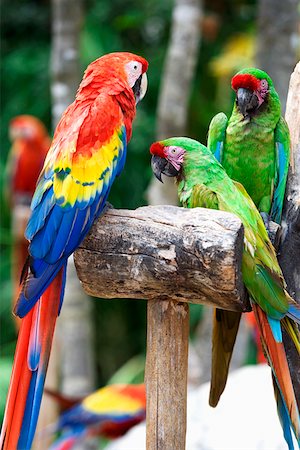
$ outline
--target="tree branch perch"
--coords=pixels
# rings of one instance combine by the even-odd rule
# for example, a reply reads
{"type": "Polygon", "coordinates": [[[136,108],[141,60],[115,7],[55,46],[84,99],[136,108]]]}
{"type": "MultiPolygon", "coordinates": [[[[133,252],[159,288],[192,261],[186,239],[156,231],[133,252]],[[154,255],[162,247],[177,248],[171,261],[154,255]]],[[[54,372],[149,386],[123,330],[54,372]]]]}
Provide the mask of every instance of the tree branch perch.
{"type": "Polygon", "coordinates": [[[243,229],[240,220],[231,214],[199,208],[187,209],[171,206],[149,206],[133,210],[108,210],[94,225],[91,231],[74,255],[78,275],[87,294],[104,298],[121,298],[154,299],[158,298],[178,301],[207,304],[230,310],[243,311],[247,310],[247,302],[241,276],[241,264],[243,240],[243,229]]]}

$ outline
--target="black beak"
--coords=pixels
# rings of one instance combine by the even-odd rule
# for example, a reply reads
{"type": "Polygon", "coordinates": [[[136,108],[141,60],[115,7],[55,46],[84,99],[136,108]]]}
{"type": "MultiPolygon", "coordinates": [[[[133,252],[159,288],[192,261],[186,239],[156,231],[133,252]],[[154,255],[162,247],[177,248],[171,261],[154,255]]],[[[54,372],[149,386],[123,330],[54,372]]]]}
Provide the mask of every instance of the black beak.
{"type": "Polygon", "coordinates": [[[151,164],[152,170],[156,178],[161,182],[163,182],[160,174],[164,174],[169,177],[174,177],[178,175],[180,171],[177,171],[172,164],[167,161],[166,159],[156,155],[153,155],[151,160],[151,164]]]}
{"type": "Polygon", "coordinates": [[[240,111],[244,117],[251,115],[259,106],[259,101],[255,93],[255,92],[245,88],[239,88],[237,91],[237,104],[240,111]]]}
{"type": "Polygon", "coordinates": [[[136,80],[136,81],[132,88],[136,101],[139,97],[141,87],[142,75],[136,80]]]}

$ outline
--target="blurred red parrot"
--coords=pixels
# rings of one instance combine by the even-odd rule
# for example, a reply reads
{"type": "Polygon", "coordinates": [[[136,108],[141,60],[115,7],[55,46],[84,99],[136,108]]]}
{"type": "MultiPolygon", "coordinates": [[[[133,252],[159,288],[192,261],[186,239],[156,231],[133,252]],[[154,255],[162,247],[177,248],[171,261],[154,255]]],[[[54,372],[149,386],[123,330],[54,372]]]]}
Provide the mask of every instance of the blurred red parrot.
{"type": "MultiPolygon", "coordinates": [[[[12,250],[12,269],[13,291],[13,300],[17,298],[17,293],[19,289],[19,283],[20,275],[28,254],[28,242],[24,236],[25,229],[30,215],[30,205],[33,194],[35,190],[36,184],[51,142],[46,128],[38,118],[30,115],[19,115],[11,120],[9,128],[9,135],[12,142],[12,146],[8,156],[6,168],[6,198],[11,208],[12,220],[12,233],[13,237],[12,250]]],[[[21,320],[16,318],[17,328],[21,320]]]]}
{"type": "Polygon", "coordinates": [[[11,120],[9,130],[9,135],[12,142],[12,147],[8,157],[6,173],[8,178],[8,197],[9,201],[12,206],[21,204],[29,206],[36,187],[36,183],[42,168],[51,141],[46,128],[38,118],[30,115],[19,115],[11,120]]]}

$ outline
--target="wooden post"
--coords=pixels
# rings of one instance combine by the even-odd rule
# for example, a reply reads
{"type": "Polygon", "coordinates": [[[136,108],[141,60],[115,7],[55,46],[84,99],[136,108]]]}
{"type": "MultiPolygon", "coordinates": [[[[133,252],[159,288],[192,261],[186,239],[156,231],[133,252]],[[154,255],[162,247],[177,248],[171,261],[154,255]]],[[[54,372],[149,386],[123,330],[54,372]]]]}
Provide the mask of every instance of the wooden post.
{"type": "Polygon", "coordinates": [[[188,209],[171,206],[148,206],[134,210],[108,210],[93,226],[89,234],[74,255],[78,275],[87,293],[102,298],[132,298],[148,300],[147,332],[147,353],[145,379],[147,394],[147,450],[185,450],[189,315],[189,303],[208,304],[235,311],[245,311],[249,306],[241,278],[241,264],[243,244],[243,228],[239,219],[228,213],[200,208],[188,209]]]}
{"type": "Polygon", "coordinates": [[[147,353],[145,377],[147,400],[146,414],[147,426],[147,450],[185,450],[186,419],[187,377],[189,323],[189,306],[186,302],[160,301],[148,301],[147,332],[147,353]]]}

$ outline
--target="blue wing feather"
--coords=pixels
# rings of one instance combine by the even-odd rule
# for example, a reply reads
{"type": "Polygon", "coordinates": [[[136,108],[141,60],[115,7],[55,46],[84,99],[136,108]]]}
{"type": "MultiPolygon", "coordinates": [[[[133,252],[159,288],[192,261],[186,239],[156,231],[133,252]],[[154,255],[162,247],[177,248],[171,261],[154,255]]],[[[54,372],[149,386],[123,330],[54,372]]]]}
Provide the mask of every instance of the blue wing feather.
{"type": "Polygon", "coordinates": [[[284,200],[285,191],[288,172],[290,153],[290,141],[289,130],[285,120],[281,117],[275,129],[275,141],[276,163],[276,167],[275,188],[272,201],[272,205],[270,215],[271,219],[276,222],[280,224],[284,200]]]}
{"type": "Polygon", "coordinates": [[[281,219],[282,209],[283,205],[283,201],[284,189],[283,185],[285,186],[286,181],[287,171],[288,162],[286,152],[283,144],[278,142],[276,144],[277,166],[277,175],[278,180],[273,197],[272,203],[271,216],[272,220],[276,222],[276,223],[280,223],[281,219]]]}
{"type": "Polygon", "coordinates": [[[214,154],[214,156],[218,161],[219,162],[221,163],[222,159],[223,149],[223,145],[224,145],[222,141],[218,141],[216,144],[216,150],[214,154]]]}
{"type": "Polygon", "coordinates": [[[45,261],[51,264],[55,264],[55,262],[63,256],[66,245],[68,241],[73,228],[76,221],[77,213],[77,208],[73,208],[63,212],[62,217],[61,223],[54,240],[52,240],[52,244],[50,250],[45,257],[45,261]]]}
{"type": "Polygon", "coordinates": [[[226,136],[226,132],[228,121],[227,116],[223,113],[219,113],[215,116],[214,116],[210,124],[209,129],[208,135],[207,146],[214,155],[218,162],[222,163],[223,152],[224,144],[226,136]]]}

